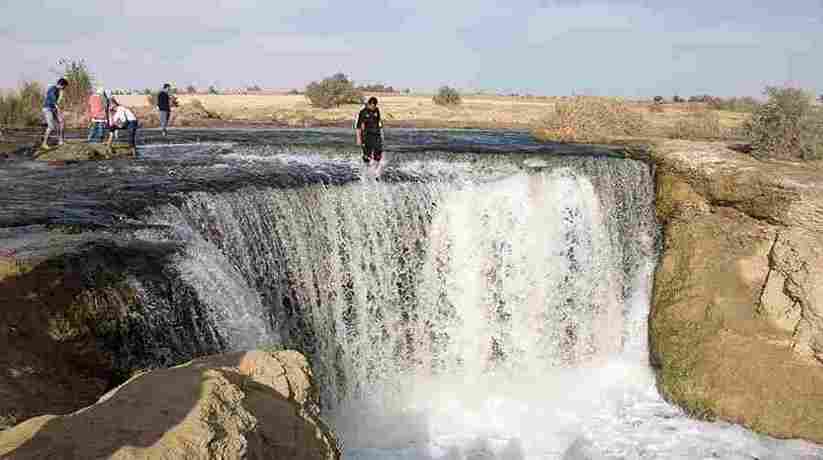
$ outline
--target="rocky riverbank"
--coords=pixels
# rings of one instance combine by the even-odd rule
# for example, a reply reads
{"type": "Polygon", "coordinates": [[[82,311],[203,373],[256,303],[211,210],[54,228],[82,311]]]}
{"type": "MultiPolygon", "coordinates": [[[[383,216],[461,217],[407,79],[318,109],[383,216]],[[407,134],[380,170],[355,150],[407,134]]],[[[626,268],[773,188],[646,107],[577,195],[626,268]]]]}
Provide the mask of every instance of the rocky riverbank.
{"type": "Polygon", "coordinates": [[[823,443],[823,172],[819,164],[760,161],[716,143],[665,142],[653,150],[652,159],[657,165],[657,215],[664,227],[663,253],[656,274],[650,323],[651,357],[658,370],[660,389],[666,397],[699,417],[725,419],[777,437],[807,439],[823,443]]]}

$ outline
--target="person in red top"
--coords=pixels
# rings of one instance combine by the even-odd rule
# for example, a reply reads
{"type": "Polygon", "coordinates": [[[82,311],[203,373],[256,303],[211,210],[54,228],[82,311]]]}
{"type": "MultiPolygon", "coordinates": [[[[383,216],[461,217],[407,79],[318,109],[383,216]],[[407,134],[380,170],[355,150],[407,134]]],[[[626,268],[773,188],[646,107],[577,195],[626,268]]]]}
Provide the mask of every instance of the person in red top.
{"type": "Polygon", "coordinates": [[[94,142],[103,142],[107,130],[109,126],[109,116],[110,104],[104,88],[98,87],[95,93],[89,96],[87,107],[87,116],[90,122],[90,126],[87,140],[89,143],[94,142]]]}

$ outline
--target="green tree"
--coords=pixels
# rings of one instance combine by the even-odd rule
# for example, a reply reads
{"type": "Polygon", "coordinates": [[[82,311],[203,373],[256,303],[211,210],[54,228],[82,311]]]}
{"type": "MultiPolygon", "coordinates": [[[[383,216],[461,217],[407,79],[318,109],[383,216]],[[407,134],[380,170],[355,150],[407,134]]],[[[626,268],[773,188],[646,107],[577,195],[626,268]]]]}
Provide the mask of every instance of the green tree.
{"type": "Polygon", "coordinates": [[[92,91],[95,80],[84,59],[77,60],[64,58],[58,61],[58,65],[62,68],[55,72],[69,82],[68,86],[64,89],[62,97],[62,104],[64,108],[79,110],[84,106],[89,95],[92,91]]]}
{"type": "Polygon", "coordinates": [[[768,98],[767,102],[758,107],[744,125],[744,132],[752,143],[753,152],[756,156],[786,159],[816,159],[823,156],[823,115],[820,108],[812,106],[812,95],[802,89],[783,87],[766,87],[765,92],[768,98]]]}
{"type": "Polygon", "coordinates": [[[345,74],[338,73],[326,78],[319,82],[311,82],[305,89],[305,96],[313,106],[324,108],[331,108],[346,104],[358,104],[363,102],[363,97],[362,92],[355,87],[345,74]]]}

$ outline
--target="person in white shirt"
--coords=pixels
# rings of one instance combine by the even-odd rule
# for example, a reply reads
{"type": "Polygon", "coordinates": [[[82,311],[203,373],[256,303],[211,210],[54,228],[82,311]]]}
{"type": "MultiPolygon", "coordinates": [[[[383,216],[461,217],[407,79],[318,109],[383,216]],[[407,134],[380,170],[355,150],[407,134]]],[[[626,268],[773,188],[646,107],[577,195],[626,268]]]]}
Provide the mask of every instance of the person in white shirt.
{"type": "Polygon", "coordinates": [[[137,119],[133,112],[128,108],[119,104],[116,100],[112,99],[111,106],[111,127],[112,131],[109,136],[108,141],[109,148],[111,148],[115,131],[123,129],[128,130],[129,138],[129,145],[131,149],[131,153],[135,156],[137,155],[136,146],[136,134],[139,124],[137,119]]]}

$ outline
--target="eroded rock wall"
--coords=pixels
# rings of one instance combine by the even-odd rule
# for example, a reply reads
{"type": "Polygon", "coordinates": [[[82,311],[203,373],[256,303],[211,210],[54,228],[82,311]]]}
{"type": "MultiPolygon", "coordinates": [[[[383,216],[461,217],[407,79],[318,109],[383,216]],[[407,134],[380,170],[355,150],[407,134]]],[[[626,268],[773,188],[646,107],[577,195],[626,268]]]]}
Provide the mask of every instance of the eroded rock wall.
{"type": "Polygon", "coordinates": [[[664,227],[663,253],[656,275],[650,327],[652,361],[659,369],[659,384],[665,396],[697,416],[726,419],[778,437],[799,437],[823,443],[823,291],[823,172],[814,165],[779,162],[763,162],[712,143],[668,142],[658,147],[652,156],[657,165],[657,215],[664,227]]]}

